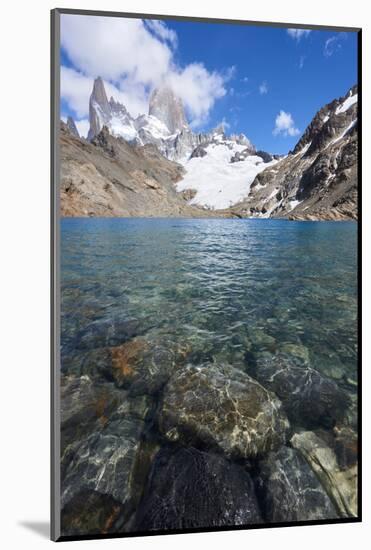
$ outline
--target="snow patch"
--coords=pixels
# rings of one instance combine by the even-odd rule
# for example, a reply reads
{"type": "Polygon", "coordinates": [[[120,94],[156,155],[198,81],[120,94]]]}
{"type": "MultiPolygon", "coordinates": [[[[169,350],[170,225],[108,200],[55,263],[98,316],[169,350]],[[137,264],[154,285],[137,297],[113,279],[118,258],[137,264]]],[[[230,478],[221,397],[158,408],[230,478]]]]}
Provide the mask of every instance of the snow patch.
{"type": "Polygon", "coordinates": [[[303,202],[304,201],[300,201],[295,199],[291,199],[289,202],[289,205],[291,209],[292,210],[297,207],[297,206],[303,202]]]}
{"type": "Polygon", "coordinates": [[[185,176],[177,185],[177,191],[192,189],[196,191],[196,196],[188,203],[207,207],[211,209],[225,209],[245,199],[249,193],[251,185],[257,174],[278,162],[274,160],[269,163],[264,163],[261,157],[254,155],[249,156],[243,161],[231,163],[230,160],[234,153],[242,151],[245,147],[234,142],[227,141],[209,144],[206,148],[207,156],[200,158],[191,158],[184,165],[187,172],[185,176]]]}
{"type": "Polygon", "coordinates": [[[338,106],[335,112],[336,115],[347,111],[353,104],[357,103],[358,99],[358,94],[353,94],[355,95],[350,95],[346,98],[342,104],[338,106]]]}
{"type": "Polygon", "coordinates": [[[345,137],[350,130],[354,127],[357,122],[357,117],[356,119],[352,121],[342,133],[340,136],[330,142],[325,148],[326,149],[330,146],[338,142],[345,137]]]}

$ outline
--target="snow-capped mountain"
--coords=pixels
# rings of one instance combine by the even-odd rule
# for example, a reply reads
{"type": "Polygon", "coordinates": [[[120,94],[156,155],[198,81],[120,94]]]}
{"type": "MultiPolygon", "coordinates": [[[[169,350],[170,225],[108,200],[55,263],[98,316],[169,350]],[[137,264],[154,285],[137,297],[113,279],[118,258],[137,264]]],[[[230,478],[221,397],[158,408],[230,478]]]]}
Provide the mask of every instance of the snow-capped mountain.
{"type": "Polygon", "coordinates": [[[127,110],[125,106],[118,102],[112,97],[108,100],[103,81],[99,76],[94,82],[92,91],[89,102],[89,117],[90,127],[88,137],[89,141],[99,134],[99,133],[105,125],[113,135],[122,137],[127,141],[135,141],[137,138],[137,130],[133,118],[127,110]]]}
{"type": "Polygon", "coordinates": [[[143,114],[133,118],[124,105],[116,101],[112,97],[108,100],[102,78],[98,77],[94,82],[89,104],[89,115],[90,127],[88,135],[89,142],[106,126],[112,135],[116,137],[121,137],[127,141],[136,145],[154,144],[166,158],[177,160],[186,158],[202,140],[201,136],[192,132],[188,126],[182,102],[167,85],[153,91],[150,97],[148,114],[143,114]]]}
{"type": "MultiPolygon", "coordinates": [[[[166,158],[185,164],[198,146],[212,142],[215,131],[210,133],[194,133],[188,125],[182,101],[167,85],[154,89],[150,95],[148,114],[143,114],[133,118],[124,105],[116,101],[112,97],[108,100],[102,78],[98,77],[94,82],[89,104],[89,113],[90,127],[87,139],[90,141],[106,126],[111,134],[116,137],[121,137],[134,145],[145,145],[150,144],[155,145],[166,158]]],[[[251,144],[244,134],[237,136],[231,136],[230,141],[234,142],[240,146],[251,147],[251,144]]]]}
{"type": "MultiPolygon", "coordinates": [[[[105,127],[113,138],[118,137],[135,146],[154,146],[167,159],[184,165],[183,178],[174,183],[175,188],[190,206],[211,210],[223,210],[228,214],[243,217],[281,217],[317,219],[327,218],[334,219],[353,218],[357,216],[357,107],[358,96],[356,85],[343,97],[336,99],[319,110],[299,140],[293,151],[283,158],[256,149],[244,134],[227,136],[222,125],[208,133],[194,133],[188,124],[182,102],[168,86],[155,89],[150,96],[148,113],[133,118],[124,105],[112,99],[108,100],[102,79],[97,77],[94,83],[89,105],[90,125],[88,140],[94,142],[105,127]]],[[[70,117],[66,123],[70,133],[78,138],[78,132],[74,122],[70,117]]]]}
{"type": "Polygon", "coordinates": [[[283,159],[257,176],[251,186],[249,195],[243,202],[234,207],[235,212],[244,216],[271,217],[283,217],[311,219],[345,219],[357,217],[357,197],[358,193],[357,154],[358,145],[357,124],[357,109],[358,97],[357,88],[355,85],[345,96],[335,100],[321,108],[316,114],[293,150],[283,159]]]}

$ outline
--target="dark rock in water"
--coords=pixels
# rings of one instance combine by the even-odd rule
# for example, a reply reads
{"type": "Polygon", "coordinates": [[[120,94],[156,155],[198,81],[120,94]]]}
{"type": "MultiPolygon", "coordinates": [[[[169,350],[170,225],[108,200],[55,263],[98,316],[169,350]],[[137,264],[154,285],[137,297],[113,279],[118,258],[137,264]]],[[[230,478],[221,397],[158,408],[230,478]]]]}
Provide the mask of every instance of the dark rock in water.
{"type": "Polygon", "coordinates": [[[93,490],[83,490],[66,504],[61,513],[61,531],[63,536],[80,536],[87,535],[106,534],[118,532],[118,524],[121,516],[125,513],[122,505],[110,496],[99,493],[93,490]]]}
{"type": "Polygon", "coordinates": [[[159,415],[159,426],[162,433],[171,441],[179,441],[187,445],[193,445],[208,449],[216,448],[224,452],[226,456],[247,458],[266,453],[279,447],[286,441],[289,424],[280,402],[274,394],[264,388],[255,380],[245,373],[225,364],[206,363],[199,366],[187,365],[174,373],[164,390],[163,400],[159,415]]]}
{"type": "Polygon", "coordinates": [[[89,377],[85,375],[80,377],[71,375],[62,377],[61,382],[61,446],[62,454],[67,446],[74,441],[83,440],[92,431],[104,426],[107,422],[109,417],[113,414],[122,403],[125,396],[111,385],[105,384],[98,384],[89,377]]]}
{"type": "Polygon", "coordinates": [[[263,385],[273,392],[280,398],[291,421],[297,425],[310,428],[321,425],[330,428],[334,426],[336,421],[343,418],[348,402],[348,397],[333,380],[325,377],[315,370],[283,354],[278,354],[268,360],[258,360],[256,365],[250,369],[251,374],[263,385]]]}
{"type": "Polygon", "coordinates": [[[231,463],[220,456],[198,451],[194,447],[175,451],[167,449],[160,450],[153,463],[143,498],[139,506],[136,522],[136,530],[181,529],[244,525],[261,523],[261,517],[251,477],[241,466],[231,463]]]}
{"type": "Polygon", "coordinates": [[[97,380],[98,384],[103,381],[114,382],[118,388],[130,389],[130,396],[146,394],[151,395],[157,393],[165,384],[177,365],[183,363],[188,352],[187,346],[163,339],[160,341],[141,338],[134,338],[118,346],[97,348],[76,354],[72,357],[67,366],[65,360],[65,373],[88,377],[97,380]]]}
{"type": "Polygon", "coordinates": [[[167,382],[176,365],[184,360],[186,353],[186,347],[182,347],[171,342],[158,342],[146,341],[142,339],[134,339],[121,346],[111,348],[112,362],[111,372],[117,386],[119,387],[130,388],[130,395],[154,394],[158,392],[167,382]]]}
{"type": "Polygon", "coordinates": [[[126,391],[117,389],[113,384],[98,384],[85,376],[80,379],[71,376],[63,385],[62,395],[61,452],[61,501],[62,507],[83,490],[92,490],[109,495],[125,507],[126,518],[128,522],[141,493],[138,488],[143,484],[147,474],[144,465],[150,466],[151,447],[143,443],[144,421],[153,404],[148,396],[131,398],[126,391]]]}
{"type": "Polygon", "coordinates": [[[106,320],[95,320],[77,334],[75,348],[80,350],[119,345],[139,334],[140,330],[140,322],[135,319],[130,319],[118,317],[114,317],[106,320]]]}
{"type": "Polygon", "coordinates": [[[339,517],[329,497],[320,483],[317,477],[304,458],[294,449],[284,446],[277,452],[271,453],[259,463],[260,471],[258,482],[263,504],[265,520],[269,522],[298,521],[303,521],[323,519],[333,519],[339,517]]]}

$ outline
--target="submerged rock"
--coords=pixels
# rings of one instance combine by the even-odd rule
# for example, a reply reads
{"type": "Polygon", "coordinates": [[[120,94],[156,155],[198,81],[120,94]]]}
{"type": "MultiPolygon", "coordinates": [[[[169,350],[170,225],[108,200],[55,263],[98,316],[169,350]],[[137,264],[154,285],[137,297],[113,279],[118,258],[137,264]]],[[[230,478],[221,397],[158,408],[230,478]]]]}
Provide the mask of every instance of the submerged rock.
{"type": "Polygon", "coordinates": [[[141,332],[140,327],[141,323],[137,320],[118,317],[114,317],[110,319],[100,320],[96,320],[92,322],[78,333],[75,340],[75,349],[82,350],[119,345],[136,336],[141,332]]]}
{"type": "Polygon", "coordinates": [[[347,426],[343,426],[339,427],[336,426],[334,429],[335,435],[334,448],[338,463],[341,469],[346,469],[357,464],[358,454],[358,439],[357,435],[353,429],[347,426]]]}
{"type": "Polygon", "coordinates": [[[111,362],[109,367],[110,373],[118,387],[130,388],[131,395],[153,394],[157,392],[165,385],[176,366],[184,360],[187,353],[187,347],[176,345],[172,342],[167,341],[163,342],[151,341],[146,341],[142,339],[134,339],[120,346],[111,348],[111,362]]]}
{"type": "Polygon", "coordinates": [[[136,522],[136,530],[179,529],[245,525],[261,523],[261,517],[251,476],[241,466],[231,463],[219,455],[202,452],[192,447],[175,451],[166,448],[159,451],[153,463],[143,498],[139,507],[136,522]]]}
{"type": "Polygon", "coordinates": [[[348,397],[344,392],[335,382],[299,361],[282,354],[278,354],[267,360],[258,360],[256,364],[251,367],[251,373],[259,382],[272,391],[280,398],[291,421],[304,427],[312,428],[321,425],[329,428],[334,426],[336,421],[343,418],[349,401],[348,397]]]}
{"type": "Polygon", "coordinates": [[[67,371],[80,376],[86,376],[96,380],[98,384],[106,381],[113,382],[117,388],[130,389],[130,395],[152,395],[158,392],[164,385],[177,365],[183,363],[189,351],[188,345],[180,345],[172,341],[163,338],[159,341],[146,339],[138,337],[130,340],[118,346],[102,347],[83,352],[75,355],[67,371]]]}
{"type": "Polygon", "coordinates": [[[62,393],[61,454],[61,503],[63,507],[83,491],[93,491],[110,496],[124,507],[124,522],[129,522],[141,494],[141,487],[144,483],[154,449],[143,440],[145,420],[152,403],[148,396],[131,398],[126,391],[117,389],[113,384],[98,384],[85,376],[80,379],[76,377],[69,377],[62,393]]]}
{"type": "Polygon", "coordinates": [[[342,517],[357,517],[357,464],[345,469],[341,469],[337,460],[335,452],[319,437],[313,432],[307,431],[294,434],[291,440],[292,446],[301,453],[317,476],[336,508],[338,513],[342,517]]]}
{"type": "Polygon", "coordinates": [[[225,364],[208,363],[198,366],[188,365],[175,372],[165,388],[162,404],[159,414],[159,429],[171,441],[176,441],[205,448],[217,448],[230,457],[250,458],[276,449],[286,441],[289,424],[280,402],[274,394],[264,388],[255,380],[245,373],[225,364]]]}
{"type": "Polygon", "coordinates": [[[259,464],[260,469],[259,480],[260,491],[264,505],[265,520],[269,522],[279,522],[302,521],[337,518],[338,515],[330,499],[313,471],[299,452],[291,448],[284,446],[277,452],[271,453],[263,460],[259,464]]]}
{"type": "Polygon", "coordinates": [[[106,534],[119,532],[119,526],[121,517],[124,513],[124,507],[109,495],[105,495],[93,490],[82,490],[69,501],[62,510],[61,517],[61,532],[63,536],[80,536],[87,535],[106,534]]]}

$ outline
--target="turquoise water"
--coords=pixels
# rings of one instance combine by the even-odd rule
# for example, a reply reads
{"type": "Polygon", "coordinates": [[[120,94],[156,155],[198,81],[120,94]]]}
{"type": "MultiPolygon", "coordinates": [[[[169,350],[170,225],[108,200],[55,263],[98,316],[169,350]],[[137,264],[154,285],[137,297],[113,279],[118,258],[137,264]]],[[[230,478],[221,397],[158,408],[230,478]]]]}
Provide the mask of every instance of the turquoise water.
{"type": "Polygon", "coordinates": [[[138,321],[142,336],[160,341],[165,338],[189,345],[192,361],[196,363],[205,360],[226,361],[237,366],[248,358],[252,360],[282,351],[303,357],[316,369],[338,381],[345,377],[355,383],[357,374],[357,224],[352,222],[298,222],[278,220],[182,219],[63,219],[61,223],[62,366],[75,354],[78,335],[92,323],[107,322],[116,318],[138,321]]]}

